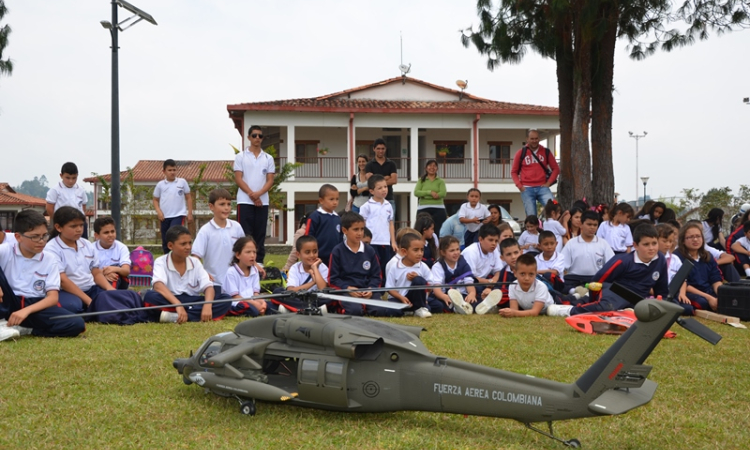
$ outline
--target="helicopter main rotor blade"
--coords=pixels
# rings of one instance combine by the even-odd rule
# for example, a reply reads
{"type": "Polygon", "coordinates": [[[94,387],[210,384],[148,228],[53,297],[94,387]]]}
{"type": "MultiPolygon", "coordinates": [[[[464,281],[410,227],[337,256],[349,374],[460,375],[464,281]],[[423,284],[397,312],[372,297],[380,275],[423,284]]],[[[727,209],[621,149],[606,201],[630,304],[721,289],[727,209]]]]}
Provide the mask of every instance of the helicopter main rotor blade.
{"type": "Polygon", "coordinates": [[[446,288],[475,287],[481,286],[484,287],[499,285],[509,285],[513,282],[505,282],[497,281],[499,282],[479,283],[469,283],[441,284],[419,285],[414,285],[398,287],[359,288],[353,289],[336,289],[332,288],[326,292],[333,294],[336,294],[354,292],[385,292],[389,290],[416,290],[423,289],[446,288]]]}
{"type": "Polygon", "coordinates": [[[182,303],[178,305],[174,304],[150,306],[115,310],[89,312],[56,316],[50,318],[53,320],[76,317],[88,317],[109,314],[132,312],[180,307],[204,305],[210,303],[216,303],[237,302],[251,300],[255,300],[290,297],[293,293],[281,293],[279,294],[267,294],[244,298],[238,298],[219,299],[211,301],[202,301],[182,303]]]}
{"type": "Polygon", "coordinates": [[[318,293],[316,297],[327,299],[359,304],[363,304],[372,306],[376,306],[393,309],[404,309],[410,306],[409,305],[402,303],[384,301],[361,298],[351,297],[339,295],[323,293],[318,293]]]}

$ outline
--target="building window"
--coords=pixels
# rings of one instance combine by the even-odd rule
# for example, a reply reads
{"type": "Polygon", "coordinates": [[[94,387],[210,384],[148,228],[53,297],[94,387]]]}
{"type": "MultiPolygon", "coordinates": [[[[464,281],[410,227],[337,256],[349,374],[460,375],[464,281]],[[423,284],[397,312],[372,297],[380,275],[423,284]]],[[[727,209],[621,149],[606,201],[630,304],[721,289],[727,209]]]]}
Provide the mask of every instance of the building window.
{"type": "Polygon", "coordinates": [[[372,159],[373,155],[373,148],[374,140],[357,140],[355,146],[356,154],[355,156],[362,154],[367,156],[368,161],[372,159]]]}
{"type": "Polygon", "coordinates": [[[441,159],[444,159],[446,163],[463,164],[465,157],[465,151],[466,141],[434,141],[436,156],[441,159]]]}
{"type": "Polygon", "coordinates": [[[505,164],[509,163],[511,158],[510,151],[512,143],[510,142],[489,142],[490,164],[505,164]]]}
{"type": "Polygon", "coordinates": [[[317,153],[319,141],[295,141],[295,157],[298,162],[305,163],[317,163],[317,159],[318,153],[317,153]]]}
{"type": "Polygon", "coordinates": [[[5,231],[13,231],[13,225],[16,213],[12,211],[0,211],[0,230],[5,231]]]}

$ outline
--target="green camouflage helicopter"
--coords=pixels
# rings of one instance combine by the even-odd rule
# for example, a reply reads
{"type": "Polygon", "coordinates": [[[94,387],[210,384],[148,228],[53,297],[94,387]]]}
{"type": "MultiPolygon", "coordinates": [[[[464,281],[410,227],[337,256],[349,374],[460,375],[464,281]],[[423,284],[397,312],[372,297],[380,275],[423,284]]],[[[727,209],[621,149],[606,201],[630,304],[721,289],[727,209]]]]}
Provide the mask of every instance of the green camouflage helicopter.
{"type": "MultiPolygon", "coordinates": [[[[346,291],[285,293],[307,301],[309,307],[297,314],[275,315],[251,319],[238,324],[233,331],[211,336],[191,357],[176,359],[173,364],[186,384],[195,384],[218,395],[237,398],[242,414],[254,415],[256,411],[255,400],[344,412],[426,411],[516,419],[530,429],[572,447],[580,447],[578,439],[563,440],[553,434],[553,421],[622,414],[647,403],[653,398],[658,383],[646,379],[652,368],[643,363],[675,321],[715,345],[722,337],[695,320],[679,318],[684,309],[670,301],[642,300],[626,289],[615,285],[611,288],[634,303],[637,320],[594,364],[573,383],[566,384],[433,355],[419,339],[422,328],[359,317],[319,314],[317,299],[366,302],[338,294],[346,291]],[[543,422],[548,424],[549,432],[534,425],[543,422]]],[[[684,280],[692,265],[686,264],[674,279],[684,280]]],[[[673,282],[670,288],[670,300],[682,284],[673,282]]],[[[380,306],[388,302],[368,301],[380,306]]]]}

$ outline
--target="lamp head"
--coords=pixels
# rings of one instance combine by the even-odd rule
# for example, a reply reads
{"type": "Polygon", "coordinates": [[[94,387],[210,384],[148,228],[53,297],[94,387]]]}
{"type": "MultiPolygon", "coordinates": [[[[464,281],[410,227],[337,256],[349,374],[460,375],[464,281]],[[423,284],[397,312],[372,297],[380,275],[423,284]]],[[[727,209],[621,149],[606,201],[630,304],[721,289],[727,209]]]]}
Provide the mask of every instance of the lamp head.
{"type": "Polygon", "coordinates": [[[112,29],[112,25],[109,21],[103,20],[99,22],[103,28],[110,30],[112,29]]]}

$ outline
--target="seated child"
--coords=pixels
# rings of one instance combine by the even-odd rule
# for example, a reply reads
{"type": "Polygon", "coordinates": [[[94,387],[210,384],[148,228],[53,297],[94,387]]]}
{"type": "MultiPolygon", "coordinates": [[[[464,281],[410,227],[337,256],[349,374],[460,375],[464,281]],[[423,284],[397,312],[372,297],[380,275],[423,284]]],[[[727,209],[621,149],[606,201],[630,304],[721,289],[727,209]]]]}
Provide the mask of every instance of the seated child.
{"type": "Polygon", "coordinates": [[[97,250],[99,257],[98,263],[103,275],[116,289],[123,290],[128,289],[131,263],[128,247],[116,239],[116,232],[114,219],[108,215],[95,220],[94,225],[94,235],[97,240],[94,244],[97,250]]]}
{"type": "Polygon", "coordinates": [[[509,304],[509,287],[512,282],[516,280],[514,273],[516,263],[518,258],[522,253],[516,239],[512,238],[508,238],[500,242],[500,257],[504,264],[505,264],[498,273],[498,282],[497,289],[501,294],[497,301],[501,306],[509,304]]]}
{"type": "MultiPolygon", "coordinates": [[[[668,273],[668,282],[670,285],[674,277],[682,266],[682,262],[680,258],[674,254],[675,244],[678,231],[675,227],[667,223],[661,223],[656,226],[659,250],[664,255],[667,263],[668,273]]],[[[686,295],[687,282],[683,282],[677,299],[683,303],[691,303],[686,295]]]]}
{"type": "Polygon", "coordinates": [[[331,253],[334,247],[343,241],[343,236],[341,232],[341,219],[335,211],[339,203],[339,192],[336,187],[330,184],[324,184],[319,190],[319,208],[315,211],[309,214],[307,222],[305,234],[315,237],[317,243],[319,256],[324,263],[329,263],[331,253]]]}
{"type": "Polygon", "coordinates": [[[491,286],[498,281],[500,271],[504,265],[496,251],[500,233],[497,227],[491,224],[484,224],[479,228],[478,235],[478,242],[468,246],[463,250],[462,255],[470,267],[474,280],[478,283],[487,283],[487,287],[478,289],[482,300],[486,298],[492,291],[491,286]]]}
{"type": "Polygon", "coordinates": [[[572,294],[576,287],[583,286],[587,283],[592,281],[593,276],[615,255],[608,242],[596,235],[599,224],[599,215],[594,211],[584,211],[581,217],[581,234],[570,239],[564,247],[561,253],[564,258],[564,269],[565,273],[563,293],[572,294]]]}
{"type": "Polygon", "coordinates": [[[260,291],[260,278],[256,264],[257,248],[251,235],[236,240],[232,249],[233,254],[232,264],[225,274],[222,286],[223,295],[239,300],[232,302],[228,315],[236,316],[246,316],[255,317],[266,314],[267,302],[261,299],[248,299],[252,297],[258,295],[260,291]]]}
{"type": "Polygon", "coordinates": [[[722,276],[715,259],[706,250],[703,231],[700,222],[691,221],[681,228],[678,234],[678,249],[673,253],[684,262],[687,258],[695,264],[689,273],[686,281],[687,285],[686,295],[691,303],[681,303],[687,314],[694,314],[694,309],[711,310],[716,311],[718,306],[718,288],[722,283],[722,276]]]}
{"type": "Polygon", "coordinates": [[[611,220],[602,222],[597,231],[596,235],[608,242],[611,248],[615,254],[628,253],[631,251],[633,244],[633,238],[630,227],[627,224],[633,216],[633,208],[629,204],[622,202],[615,206],[609,214],[611,220]]]}
{"type": "Polygon", "coordinates": [[[362,241],[363,242],[366,244],[370,245],[372,241],[373,236],[371,231],[366,227],[364,229],[364,235],[362,241]]]}
{"type": "Polygon", "coordinates": [[[438,256],[438,251],[439,243],[437,234],[435,232],[433,219],[428,213],[422,213],[417,216],[414,228],[422,238],[425,244],[424,248],[423,261],[431,268],[438,256]]]}
{"type": "Polygon", "coordinates": [[[554,302],[545,283],[538,279],[536,270],[538,259],[529,254],[522,254],[516,261],[514,273],[516,280],[508,287],[509,302],[509,306],[499,310],[499,314],[504,317],[514,317],[537,316],[541,314],[546,314],[547,307],[554,304],[554,302]]]}
{"type": "Polygon", "coordinates": [[[564,236],[567,234],[567,231],[559,221],[562,215],[562,208],[556,200],[548,200],[547,204],[544,207],[545,220],[543,226],[544,230],[552,232],[555,236],[556,240],[556,251],[561,253],[564,236]]]}
{"type": "Polygon", "coordinates": [[[457,288],[434,288],[428,299],[429,308],[431,313],[447,312],[451,311],[461,314],[473,314],[472,304],[477,303],[476,288],[472,286],[460,287],[461,284],[472,284],[473,280],[471,269],[461,253],[459,239],[451,235],[440,238],[440,257],[432,267],[432,279],[435,284],[455,284],[457,288]],[[458,306],[452,298],[460,298],[459,303],[465,305],[464,309],[458,306]]]}
{"type": "Polygon", "coordinates": [[[170,312],[165,308],[153,318],[161,322],[174,322],[179,323],[218,320],[224,317],[231,306],[231,302],[213,302],[215,293],[211,280],[199,259],[191,256],[192,240],[189,230],[182,226],[173,226],[167,232],[165,236],[170,252],[156,259],[154,263],[153,289],[146,292],[144,299],[145,306],[174,305],[174,312],[170,312]],[[203,305],[190,305],[183,308],[182,303],[201,302],[206,301],[203,305]]]}
{"type": "Polygon", "coordinates": [[[199,229],[192,247],[192,255],[201,259],[204,268],[208,273],[214,287],[214,299],[228,298],[223,293],[223,283],[230,266],[229,262],[233,260],[236,253],[233,249],[236,242],[246,236],[240,223],[229,218],[232,211],[232,196],[226,189],[214,189],[209,194],[208,199],[209,207],[214,217],[199,229]]]}
{"type": "MultiPolygon", "coordinates": [[[[338,289],[355,289],[347,295],[357,298],[369,299],[373,297],[373,291],[356,291],[356,289],[377,288],[381,285],[381,275],[380,264],[374,249],[362,241],[365,225],[365,219],[359,214],[350,211],[344,213],[341,217],[341,226],[346,240],[335,247],[332,252],[328,283],[332,287],[338,289]]],[[[340,308],[345,314],[361,316],[365,311],[364,305],[350,302],[341,302],[340,308]]]]}
{"type": "Polygon", "coordinates": [[[58,316],[66,315],[70,312],[58,306],[58,294],[60,287],[60,277],[56,259],[44,253],[47,237],[47,221],[41,213],[29,208],[18,213],[15,218],[14,227],[17,238],[16,243],[0,245],[0,341],[29,334],[47,337],[73,337],[85,332],[85,322],[79,317],[52,320],[58,316]]]}
{"type": "MultiPolygon", "coordinates": [[[[416,229],[408,227],[404,227],[399,229],[396,235],[396,241],[400,242],[404,235],[408,233],[413,234],[417,236],[422,236],[416,229]]],[[[400,252],[394,255],[386,264],[385,270],[386,274],[394,264],[402,259],[402,254],[401,256],[400,252]]],[[[364,229],[367,231],[367,228],[364,229]]]]}
{"type": "Polygon", "coordinates": [[[555,234],[547,230],[545,230],[539,233],[539,246],[542,252],[536,255],[536,272],[549,282],[553,289],[561,292],[564,288],[564,275],[565,257],[556,251],[558,245],[555,234]]]}
{"type": "Polygon", "coordinates": [[[566,317],[572,315],[605,311],[613,311],[635,307],[631,303],[610,290],[611,283],[616,282],[629,289],[643,298],[650,297],[652,288],[654,296],[668,297],[668,273],[665,256],[658,252],[658,236],[655,227],[651,224],[643,224],[637,228],[633,234],[635,252],[622,253],[613,257],[594,275],[593,281],[605,284],[599,295],[599,299],[594,301],[588,296],[584,296],[574,304],[548,306],[547,314],[551,316],[559,316],[566,317]]]}
{"type": "MultiPolygon", "coordinates": [[[[407,232],[401,239],[399,249],[402,258],[390,267],[386,280],[386,288],[417,286],[426,286],[432,284],[432,273],[429,267],[422,260],[424,249],[424,242],[420,236],[407,232]]],[[[426,318],[433,316],[427,308],[427,288],[423,289],[388,289],[389,300],[407,304],[409,307],[403,310],[399,310],[376,307],[368,308],[377,316],[401,316],[407,311],[413,311],[415,317],[426,318]]]]}
{"type": "Polygon", "coordinates": [[[524,227],[525,229],[518,239],[519,246],[524,253],[531,253],[535,254],[539,252],[538,246],[539,224],[539,218],[535,215],[528,215],[524,221],[524,227]]]}
{"type": "MultiPolygon", "coordinates": [[[[329,272],[327,266],[318,256],[318,244],[316,238],[310,235],[300,237],[295,243],[300,260],[289,268],[286,291],[298,292],[303,291],[314,291],[326,289],[329,272]]],[[[295,312],[308,306],[306,302],[295,298],[284,297],[270,301],[272,309],[276,306],[277,312],[295,312]]],[[[317,305],[322,313],[328,313],[328,304],[333,301],[318,299],[317,305]]],[[[277,291],[284,292],[283,287],[277,291]]]]}
{"type": "Polygon", "coordinates": [[[742,261],[742,267],[746,276],[750,278],[750,221],[746,221],[742,226],[742,232],[744,236],[738,239],[733,243],[731,245],[731,249],[735,255],[742,255],[745,257],[742,261]]]}

